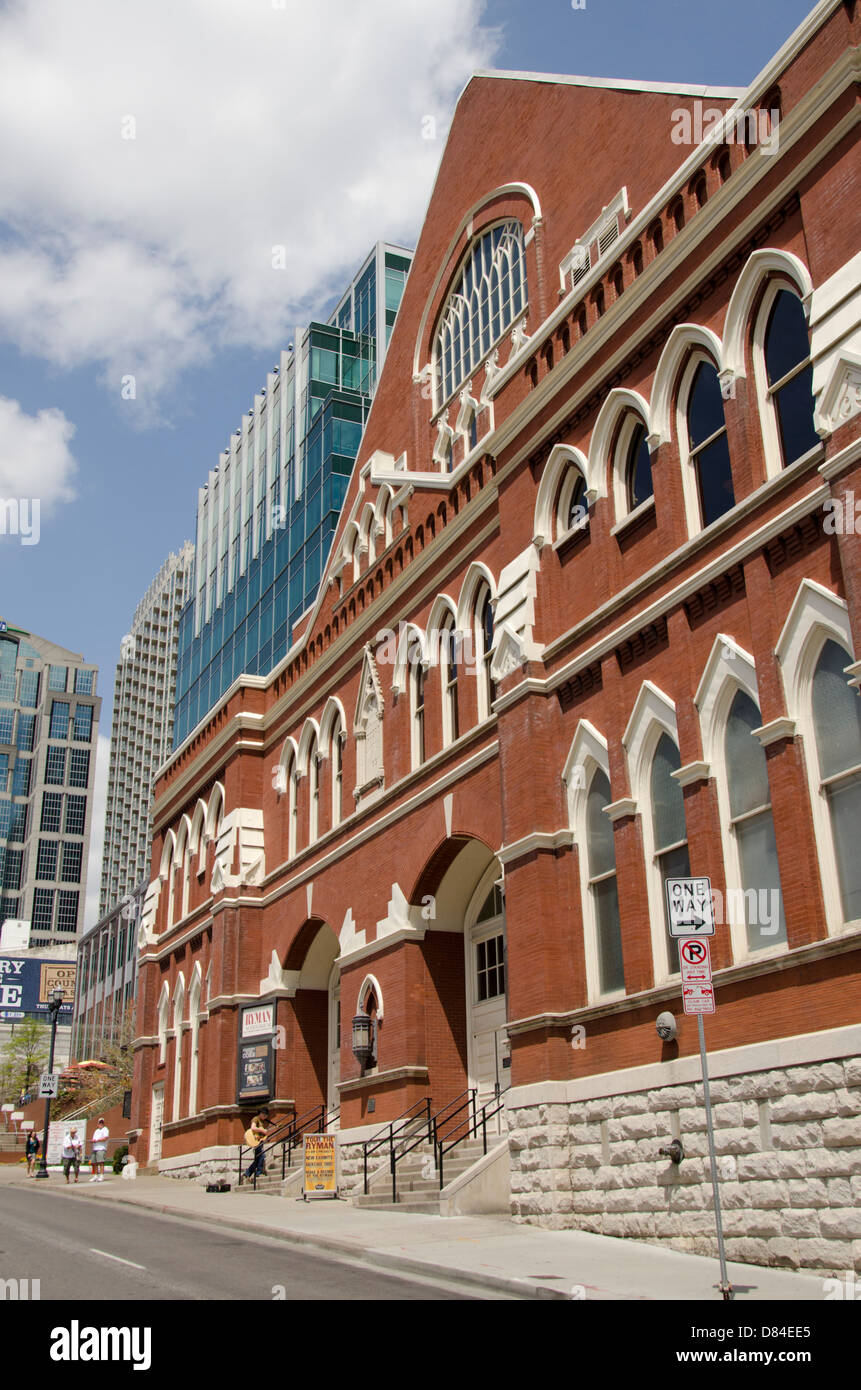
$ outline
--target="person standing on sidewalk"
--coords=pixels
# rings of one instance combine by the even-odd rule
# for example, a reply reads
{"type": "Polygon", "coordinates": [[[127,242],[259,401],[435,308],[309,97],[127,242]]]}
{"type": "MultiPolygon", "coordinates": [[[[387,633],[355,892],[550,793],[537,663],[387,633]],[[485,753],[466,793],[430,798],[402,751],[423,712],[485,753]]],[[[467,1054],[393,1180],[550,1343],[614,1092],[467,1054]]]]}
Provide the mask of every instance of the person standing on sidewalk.
{"type": "Polygon", "coordinates": [[[27,1163],[27,1176],[34,1176],[35,1163],[40,1151],[41,1143],[39,1138],[35,1131],[29,1131],[25,1147],[25,1152],[27,1163]]]}
{"type": "Polygon", "coordinates": [[[93,1175],[90,1182],[102,1182],[103,1178],[107,1145],[109,1137],[109,1131],[105,1124],[104,1117],[99,1117],[96,1130],[93,1135],[93,1175]]]}
{"type": "Polygon", "coordinates": [[[62,1161],[66,1184],[68,1185],[72,1167],[74,1167],[76,1185],[79,1180],[80,1163],[83,1150],[83,1143],[78,1135],[77,1126],[72,1126],[64,1135],[62,1154],[62,1161]]]}

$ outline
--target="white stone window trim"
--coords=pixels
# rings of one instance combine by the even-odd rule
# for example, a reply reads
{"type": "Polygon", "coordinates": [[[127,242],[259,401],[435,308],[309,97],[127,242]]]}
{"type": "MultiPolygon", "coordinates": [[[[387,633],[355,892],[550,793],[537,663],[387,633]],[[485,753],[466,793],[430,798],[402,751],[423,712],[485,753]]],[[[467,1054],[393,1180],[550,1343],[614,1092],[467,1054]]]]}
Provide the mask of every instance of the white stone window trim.
{"type": "MultiPolygon", "coordinates": [[[[651,782],[652,763],[661,735],[667,734],[679,750],[679,740],[675,704],[662,690],[649,680],[645,680],[642,684],[622,739],[628,767],[631,798],[639,809],[652,945],[653,983],[657,986],[678,979],[678,975],[670,972],[667,942],[664,887],[657,862],[652,813],[651,782]]],[[[671,846],[662,847],[661,854],[667,853],[671,846]]]]}
{"type": "MultiPolygon", "coordinates": [[[[600,473],[582,451],[572,446],[558,444],[553,446],[542,471],[536,498],[533,526],[533,544],[539,549],[566,537],[559,532],[559,519],[561,512],[560,488],[567,479],[567,473],[573,469],[579,470],[586,483],[586,503],[591,508],[598,497],[606,496],[606,488],[600,473]]],[[[576,484],[572,478],[571,489],[576,484]]]]}
{"type": "MultiPolygon", "coordinates": [[[[693,700],[699,714],[704,760],[714,776],[718,805],[726,888],[724,904],[726,914],[742,900],[737,895],[745,891],[737,838],[733,828],[725,752],[725,739],[728,717],[737,692],[742,691],[761,709],[754,658],[732,638],[724,634],[717,634],[693,700]]],[[[768,944],[754,951],[748,947],[746,923],[743,914],[728,920],[733,963],[740,964],[786,954],[789,949],[788,941],[768,944]]],[[[770,799],[769,808],[773,818],[773,803],[770,799]]]]}
{"type": "Polygon", "coordinates": [[[275,768],[276,788],[279,798],[286,793],[287,797],[288,833],[288,860],[294,859],[297,851],[298,809],[299,750],[295,740],[289,736],[283,744],[278,763],[275,768]]]}
{"type": "Polygon", "coordinates": [[[627,456],[634,433],[639,426],[644,426],[647,442],[651,432],[649,404],[640,393],[624,388],[615,388],[607,397],[596,420],[590,443],[590,455],[595,455],[595,465],[605,471],[609,465],[612,480],[615,526],[619,527],[627,518],[645,509],[649,501],[654,505],[653,496],[636,508],[630,507],[627,468],[627,456]],[[615,444],[611,443],[616,434],[615,444]]]}
{"type": "Polygon", "coordinates": [[[157,1031],[158,1045],[158,1061],[161,1066],[166,1060],[166,1054],[168,1031],[168,1023],[170,1004],[170,993],[167,981],[165,981],[159,998],[157,1031]]]}
{"type": "Polygon", "coordinates": [[[565,790],[569,823],[578,851],[580,887],[583,921],[583,936],[587,983],[587,996],[589,1003],[606,1002],[625,997],[625,989],[614,991],[601,991],[600,984],[597,919],[591,885],[587,821],[588,798],[594,776],[600,770],[611,782],[607,740],[588,720],[580,719],[563,770],[562,779],[565,790]]]}
{"type": "Polygon", "coordinates": [[[803,739],[804,758],[828,935],[835,936],[861,931],[861,919],[844,920],[839,883],[838,865],[827,798],[827,783],[821,777],[813,714],[813,679],[825,642],[833,641],[847,652],[850,659],[845,669],[849,673],[855,658],[847,605],[843,599],[815,581],[805,578],[800,585],[775,648],[781,668],[788,717],[795,721],[797,732],[803,739]]]}

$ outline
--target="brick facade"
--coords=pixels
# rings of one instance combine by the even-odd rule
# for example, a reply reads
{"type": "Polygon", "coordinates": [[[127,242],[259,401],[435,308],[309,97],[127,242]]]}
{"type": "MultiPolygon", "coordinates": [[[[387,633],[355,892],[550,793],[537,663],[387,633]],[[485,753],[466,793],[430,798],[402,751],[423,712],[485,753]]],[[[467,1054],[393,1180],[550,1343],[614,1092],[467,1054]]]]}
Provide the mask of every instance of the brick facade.
{"type": "MultiPolygon", "coordinates": [[[[661,958],[663,926],[650,857],[649,757],[662,718],[678,751],[689,864],[723,895],[738,884],[723,800],[722,742],[708,731],[703,683],[724,646],[758,696],[787,940],[748,948],[743,926],[720,925],[712,947],[719,1009],[707,1026],[714,1053],[826,1033],[836,1041],[818,1147],[861,1160],[845,1039],[857,1018],[860,924],[844,919],[806,724],[792,686],[816,642],[838,632],[850,671],[859,649],[858,534],[828,530],[825,501],[861,491],[859,350],[857,157],[852,149],[853,51],[859,22],[838,5],[788,45],[739,102],[750,111],[780,111],[778,146],[680,146],[671,139],[673,112],[696,109],[691,93],[527,78],[476,76],[459,102],[318,599],[295,646],[269,678],[242,678],[160,771],[152,875],[142,931],[135,1095],[138,1158],[148,1159],[152,1087],[166,1083],[162,1157],[176,1165],[238,1142],[243,1122],[236,1100],[237,1024],[243,1004],[275,998],[279,1027],[273,1109],[301,1113],[339,1097],[341,1134],[389,1120],[425,1095],[440,1106],[478,1080],[474,955],[463,944],[495,879],[504,882],[514,1213],[518,1218],[674,1241],[682,1227],[658,1200],[657,1148],[672,1112],[683,1117],[698,1165],[682,1166],[678,1202],[701,1215],[689,1236],[708,1246],[697,1085],[638,1088],[636,1074],[697,1057],[696,1020],[681,1014],[679,982],[661,958]],[[433,337],[467,251],[490,227],[515,222],[523,228],[528,307],[449,404],[431,399],[433,337]],[[762,302],[778,284],[801,300],[808,316],[818,445],[783,467],[761,376],[762,302]],[[573,773],[565,763],[579,738],[607,762],[625,989],[600,993],[573,773]],[[409,622],[425,642],[453,613],[460,631],[475,631],[486,586],[494,605],[492,708],[484,712],[483,673],[458,668],[456,740],[450,736],[445,664],[429,656],[424,688],[424,761],[417,762],[415,663],[391,661],[385,633],[409,622]],[[691,518],[696,495],[683,417],[685,374],[698,354],[720,372],[735,505],[707,528],[691,518]],[[645,411],[655,497],[628,517],[617,457],[625,410],[645,411]],[[623,188],[628,199],[612,245],[579,284],[560,287],[560,263],[623,188]],[[349,1031],[368,977],[379,1012],[376,1068],[361,1078],[349,1031]],[[572,1160],[606,1119],[604,1143],[637,1145],[638,1172],[614,1186],[615,1158],[572,1160]],[[198,1095],[172,1100],[178,1031],[187,1089],[193,1020],[182,1003],[198,978],[198,1095]],[[531,1104],[520,1099],[534,1087],[582,1084],[599,1087],[589,1106],[531,1104]],[[587,483],[588,524],[567,531],[558,510],[573,467],[587,483]],[[332,1078],[330,981],[340,975],[340,1060],[332,1078]],[[653,1026],[661,1009],[678,1014],[678,1042],[663,1045],[653,1026]],[[621,1101],[600,1101],[600,1077],[631,1073],[621,1101]],[[655,1201],[629,1206],[618,1195],[643,1182],[655,1201]],[[461,421],[478,404],[473,437],[461,421]],[[579,1023],[587,1045],[570,1046],[579,1023]]],[[[773,1196],[797,1178],[773,1156],[756,1170],[763,1132],[755,1085],[726,1080],[718,1118],[740,1212],[747,1192],[762,1220],[736,1257],[796,1264],[831,1239],[824,1216],[778,1230],[773,1196]]],[[[807,1094],[803,1066],[774,1083],[771,1135],[807,1094]]],[[[841,1212],[848,1193],[810,1172],[811,1188],[841,1212]]],[[[849,1236],[825,1252],[836,1267],[850,1260],[849,1236]]],[[[704,98],[717,112],[730,109],[734,93],[704,98]]]]}

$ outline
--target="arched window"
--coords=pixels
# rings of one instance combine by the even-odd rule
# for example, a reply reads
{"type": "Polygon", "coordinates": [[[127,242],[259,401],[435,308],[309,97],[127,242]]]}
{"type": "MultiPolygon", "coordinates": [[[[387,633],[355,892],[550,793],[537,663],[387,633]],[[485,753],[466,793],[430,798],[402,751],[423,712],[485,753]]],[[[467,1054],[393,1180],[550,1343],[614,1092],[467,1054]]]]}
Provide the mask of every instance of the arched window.
{"type": "Polygon", "coordinates": [[[850,655],[834,641],[828,640],[824,645],[814,672],[812,686],[812,714],[817,756],[820,793],[827,804],[844,919],[847,923],[861,920],[861,855],[859,851],[859,827],[861,823],[861,698],[849,683],[843,669],[852,662],[850,655]]]}
{"type": "Polygon", "coordinates": [[[442,628],[439,660],[443,700],[443,733],[444,747],[454,742],[459,736],[458,691],[458,665],[460,654],[455,617],[452,613],[442,628]]]}
{"type": "Polygon", "coordinates": [[[181,1103],[182,1061],[183,1020],[185,1000],[185,989],[183,979],[180,975],[174,994],[173,1009],[174,1057],[173,1098],[172,1117],[174,1121],[179,1120],[181,1103]]]}
{"type": "Polygon", "coordinates": [[[453,396],[526,307],[527,289],[522,227],[518,221],[506,221],[493,226],[476,239],[456,281],[440,320],[434,340],[433,357],[436,409],[453,396]]]}
{"type": "Polygon", "coordinates": [[[421,766],[425,759],[425,694],[426,672],[422,660],[418,659],[412,663],[410,675],[411,693],[412,737],[411,741],[412,755],[412,764],[414,768],[421,766]]]}
{"type": "Polygon", "coordinates": [[[480,720],[488,718],[492,711],[492,704],[495,697],[495,684],[491,675],[493,635],[493,607],[489,588],[485,584],[479,592],[476,604],[475,648],[478,680],[478,715],[480,720]]]}
{"type": "Polygon", "coordinates": [[[783,465],[786,466],[822,444],[813,424],[814,399],[812,388],[813,372],[806,321],[802,305],[796,294],[782,288],[775,296],[768,315],[764,339],[764,350],[768,404],[774,415],[779,439],[783,465]]]}
{"type": "Polygon", "coordinates": [[[663,886],[667,878],[684,877],[690,874],[683,794],[680,785],[671,775],[681,767],[678,749],[667,734],[662,734],[657,745],[652,762],[650,786],[655,864],[661,882],[665,917],[668,972],[672,974],[679,972],[678,940],[669,936],[667,914],[666,893],[663,886]]]}
{"type": "Polygon", "coordinates": [[[309,845],[317,840],[319,825],[319,805],[320,771],[318,742],[315,734],[308,749],[309,811],[309,845]]]}
{"type": "Polygon", "coordinates": [[[735,505],[732,475],[722,397],[716,369],[710,361],[700,359],[692,368],[687,407],[688,460],[695,475],[702,527],[707,527],[735,505]]]}
{"type": "Polygon", "coordinates": [[[332,829],[340,824],[342,811],[343,757],[343,744],[345,737],[345,733],[341,728],[339,723],[333,729],[331,752],[332,786],[332,829]]]}
{"type": "Polygon", "coordinates": [[[753,951],[786,942],[786,931],[765,752],[752,732],[762,724],[760,711],[747,693],[738,690],[730,707],[725,734],[725,762],[729,804],[730,828],[735,844],[744,903],[743,918],[747,933],[748,950],[753,951]]]}
{"type": "Polygon", "coordinates": [[[613,828],[603,809],[611,802],[609,779],[601,768],[594,773],[589,789],[586,808],[586,848],[588,875],[588,889],[598,957],[598,983],[601,995],[625,990],[613,828]]]}
{"type": "Polygon", "coordinates": [[[634,417],[633,428],[623,428],[623,433],[620,437],[620,445],[624,439],[625,458],[624,469],[628,508],[632,511],[653,496],[651,457],[647,442],[647,431],[644,423],[634,417]]]}
{"type": "Polygon", "coordinates": [[[580,468],[573,464],[565,472],[559,493],[556,530],[559,537],[574,531],[587,529],[589,521],[589,512],[586,481],[580,468]]]}

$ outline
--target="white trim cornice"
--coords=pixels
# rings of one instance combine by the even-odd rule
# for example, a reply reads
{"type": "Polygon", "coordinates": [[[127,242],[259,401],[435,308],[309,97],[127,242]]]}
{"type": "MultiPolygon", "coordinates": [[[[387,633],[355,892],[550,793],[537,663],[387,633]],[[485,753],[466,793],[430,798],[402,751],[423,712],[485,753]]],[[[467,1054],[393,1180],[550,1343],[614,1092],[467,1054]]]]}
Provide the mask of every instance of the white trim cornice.
{"type": "Polygon", "coordinates": [[[572,846],[574,841],[573,832],[570,828],[564,827],[554,832],[533,832],[498,849],[495,857],[505,866],[531,853],[541,851],[554,851],[572,846]]]}

